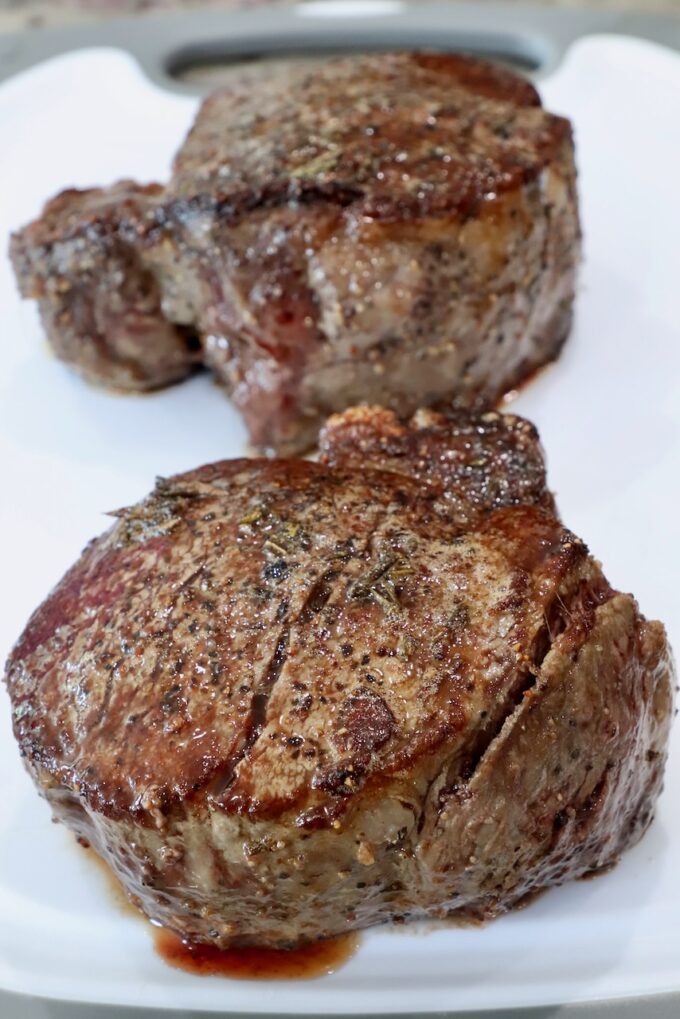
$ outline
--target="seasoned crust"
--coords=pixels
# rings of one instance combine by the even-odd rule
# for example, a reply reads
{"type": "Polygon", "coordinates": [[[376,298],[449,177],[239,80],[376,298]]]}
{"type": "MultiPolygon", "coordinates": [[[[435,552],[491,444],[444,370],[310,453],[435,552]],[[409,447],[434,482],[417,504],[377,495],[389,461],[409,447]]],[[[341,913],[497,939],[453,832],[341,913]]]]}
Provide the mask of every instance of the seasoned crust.
{"type": "MultiPolygon", "coordinates": [[[[222,809],[269,815],[297,805],[317,812],[329,793],[333,811],[341,774],[354,759],[357,789],[369,774],[405,766],[455,728],[466,728],[478,648],[496,643],[490,601],[512,616],[525,648],[542,622],[543,606],[584,551],[549,515],[527,508],[525,515],[495,516],[481,532],[449,539],[463,528],[410,478],[369,470],[364,477],[310,463],[233,461],[161,482],[150,499],[124,512],[110,533],[94,542],[33,619],[14,653],[9,675],[19,712],[18,735],[27,753],[105,813],[165,811],[201,791],[222,809]],[[374,694],[373,711],[395,716],[386,746],[375,744],[364,761],[341,752],[342,738],[314,733],[333,705],[354,717],[374,694]],[[405,721],[397,705],[426,698],[425,717],[405,721]],[[541,589],[536,602],[512,594],[528,584],[541,589]],[[444,691],[441,709],[436,693],[447,675],[454,686],[444,691]],[[69,640],[63,639],[60,619],[69,620],[69,640]],[[425,687],[412,689],[414,669],[425,687]],[[492,576],[495,597],[485,589],[492,576]]],[[[506,662],[512,684],[514,655],[506,662]]]]}
{"type": "Polygon", "coordinates": [[[42,322],[55,353],[78,370],[88,381],[122,390],[146,390],[168,385],[185,378],[201,361],[200,347],[194,331],[164,315],[162,285],[133,241],[150,229],[164,190],[158,185],[140,186],[131,181],[122,181],[108,189],[68,189],[46,204],[41,218],[11,237],[10,252],[22,296],[38,299],[42,322]]]}
{"type": "MultiPolygon", "coordinates": [[[[51,245],[79,237],[101,243],[109,236],[124,232],[126,223],[141,223],[156,206],[166,192],[161,184],[140,185],[131,180],[121,180],[111,187],[82,189],[70,188],[59,193],[45,204],[40,218],[11,237],[10,250],[20,284],[28,285],[36,268],[31,264],[33,248],[51,245]]],[[[38,292],[24,288],[23,296],[41,296],[38,292]]]]}
{"type": "Polygon", "coordinates": [[[544,112],[538,94],[529,81],[486,61],[460,55],[403,52],[337,59],[311,73],[301,70],[293,88],[283,91],[277,81],[259,83],[255,103],[250,82],[214,93],[206,99],[174,163],[174,174],[168,186],[122,180],[109,188],[67,189],[46,203],[41,218],[14,236],[12,246],[20,280],[22,251],[32,245],[47,245],[91,231],[96,233],[120,230],[130,239],[149,240],[172,219],[181,220],[195,213],[209,213],[232,225],[253,211],[284,205],[291,200],[362,206],[355,210],[379,222],[477,211],[478,204],[532,180],[572,137],[568,120],[544,112]]]}
{"type": "Polygon", "coordinates": [[[23,248],[68,239],[89,230],[106,232],[119,228],[142,239],[169,219],[186,217],[186,201],[192,199],[231,223],[253,210],[284,204],[293,199],[349,204],[359,198],[375,203],[377,219],[394,202],[406,210],[417,187],[405,178],[418,166],[423,178],[438,177],[433,192],[451,191],[451,197],[429,205],[422,196],[418,199],[423,217],[472,204],[494,190],[508,190],[520,180],[527,182],[570,134],[569,122],[542,111],[538,94],[529,81],[487,62],[456,54],[392,53],[330,61],[325,71],[302,72],[294,90],[284,92],[276,82],[262,81],[254,104],[250,84],[210,94],[175,159],[175,173],[168,186],[123,180],[109,188],[66,189],[45,204],[41,218],[25,229],[25,240],[12,242],[19,259],[23,248]],[[372,94],[348,116],[348,97],[360,94],[372,83],[372,94]],[[342,150],[343,163],[331,171],[324,147],[342,150]],[[483,126],[484,138],[464,140],[470,126],[465,115],[483,126]],[[497,166],[492,155],[479,155],[488,141],[487,134],[497,137],[497,166]],[[364,129],[368,101],[377,121],[370,134],[364,129]],[[299,134],[299,144],[286,144],[281,131],[299,134]],[[372,160],[375,179],[367,177],[367,163],[372,160]],[[327,104],[342,105],[335,118],[327,104]],[[309,154],[310,145],[318,151],[312,166],[309,154]],[[396,123],[403,118],[401,145],[396,123]],[[419,93],[429,96],[425,107],[419,93]],[[439,151],[427,157],[425,148],[439,151]],[[493,116],[504,128],[494,127],[493,116]]]}
{"type": "MultiPolygon", "coordinates": [[[[541,106],[539,93],[528,79],[500,65],[468,55],[460,54],[422,51],[410,53],[400,53],[397,60],[408,62],[424,71],[449,77],[451,84],[488,98],[509,102],[523,107],[541,106]]],[[[400,74],[397,62],[395,62],[394,73],[400,74]]]]}
{"type": "Polygon", "coordinates": [[[490,411],[482,415],[464,412],[446,413],[422,408],[409,421],[402,420],[394,412],[381,407],[359,406],[329,418],[318,437],[321,461],[337,467],[362,469],[370,467],[408,475],[441,491],[462,523],[471,523],[481,514],[502,506],[534,504],[556,513],[554,500],[547,488],[544,458],[537,431],[528,420],[512,415],[490,411]]]}
{"type": "Polygon", "coordinates": [[[471,215],[483,201],[532,181],[571,139],[570,122],[544,112],[534,86],[512,73],[475,58],[449,54],[383,53],[335,60],[311,73],[303,71],[284,90],[276,79],[258,84],[257,104],[252,101],[251,86],[233,87],[208,97],[175,160],[171,191],[179,196],[210,195],[225,209],[238,209],[247,196],[298,198],[306,194],[346,204],[352,199],[358,213],[385,222],[452,214],[471,215]]]}
{"type": "Polygon", "coordinates": [[[490,724],[524,676],[524,665],[555,596],[582,577],[599,577],[582,544],[540,508],[499,510],[467,532],[410,478],[368,470],[362,478],[311,463],[233,461],[163,481],[148,501],[123,512],[111,532],[94,542],[32,620],[9,663],[18,738],[29,757],[77,792],[91,807],[115,818],[128,812],[146,824],[204,795],[216,809],[270,817],[295,809],[301,826],[327,823],[345,809],[347,797],[434,752],[443,741],[465,747],[477,740],[480,713],[490,724]],[[66,641],[59,620],[69,620],[66,641]],[[336,711],[341,724],[327,727],[336,711]]]}

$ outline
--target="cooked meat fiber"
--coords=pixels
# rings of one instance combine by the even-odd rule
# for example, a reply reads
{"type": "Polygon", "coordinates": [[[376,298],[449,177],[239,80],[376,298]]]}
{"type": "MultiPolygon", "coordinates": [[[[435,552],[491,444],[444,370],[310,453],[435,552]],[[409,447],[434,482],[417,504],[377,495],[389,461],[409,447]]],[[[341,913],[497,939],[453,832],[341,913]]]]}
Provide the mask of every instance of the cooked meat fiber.
{"type": "Polygon", "coordinates": [[[389,54],[347,57],[292,77],[288,88],[278,80],[232,88],[208,98],[177,157],[169,185],[141,187],[128,180],[106,190],[66,191],[49,203],[40,218],[13,237],[12,255],[22,294],[38,299],[44,324],[56,353],[94,382],[123,389],[149,389],[177,381],[200,363],[209,366],[231,394],[257,447],[289,453],[311,446],[326,415],[358,402],[378,402],[403,414],[443,400],[459,408],[485,408],[557,354],[569,331],[580,240],[570,123],[543,110],[534,87],[509,71],[463,56],[389,54]]]}
{"type": "Polygon", "coordinates": [[[524,421],[494,415],[455,423],[423,412],[407,425],[382,411],[362,410],[330,421],[323,436],[325,461],[241,460],[218,463],[166,480],[92,544],[34,615],[7,662],[15,736],[30,772],[58,818],[96,847],[146,914],[193,942],[285,946],[387,921],[453,915],[493,917],[535,891],[606,867],[645,832],[661,786],[672,707],[673,666],[663,626],[643,619],[633,598],[613,591],[583,543],[561,525],[551,510],[535,431],[524,421]],[[364,439],[360,458],[345,440],[359,426],[364,439]],[[481,484],[476,460],[484,459],[489,478],[481,484]],[[531,482],[519,481],[526,464],[531,482]]]}

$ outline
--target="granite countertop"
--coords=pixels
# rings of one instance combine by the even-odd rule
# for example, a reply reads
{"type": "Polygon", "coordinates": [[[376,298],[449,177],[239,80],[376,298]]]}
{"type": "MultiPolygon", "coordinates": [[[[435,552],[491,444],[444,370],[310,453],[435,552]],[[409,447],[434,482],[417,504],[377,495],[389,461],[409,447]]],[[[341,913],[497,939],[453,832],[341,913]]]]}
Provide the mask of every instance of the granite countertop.
{"type": "MultiPolygon", "coordinates": [[[[90,21],[102,21],[109,18],[134,14],[144,15],[197,8],[234,9],[240,7],[250,7],[273,0],[0,0],[0,32],[19,31],[27,29],[90,21]]],[[[680,15],[680,0],[530,0],[551,7],[581,7],[668,13],[680,15]]],[[[504,0],[509,6],[516,0],[504,0]]],[[[283,3],[287,0],[277,0],[283,3]]]]}

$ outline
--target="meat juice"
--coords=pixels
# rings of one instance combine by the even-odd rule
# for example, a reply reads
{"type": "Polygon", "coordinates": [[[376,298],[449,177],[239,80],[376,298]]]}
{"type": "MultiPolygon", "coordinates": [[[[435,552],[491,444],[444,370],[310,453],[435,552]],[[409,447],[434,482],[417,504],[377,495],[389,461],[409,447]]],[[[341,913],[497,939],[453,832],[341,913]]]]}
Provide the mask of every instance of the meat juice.
{"type": "MultiPolygon", "coordinates": [[[[336,971],[353,956],[359,945],[360,935],[354,932],[338,937],[314,942],[297,949],[281,950],[255,947],[220,949],[208,944],[188,944],[168,929],[155,927],[153,931],[154,945],[157,953],[167,964],[195,975],[228,977],[233,979],[274,980],[314,979],[336,971]]],[[[81,845],[88,850],[87,856],[105,878],[110,895],[119,908],[143,920],[144,916],[131,902],[119,880],[105,861],[83,841],[81,845]]]]}
{"type": "Polygon", "coordinates": [[[155,930],[155,949],[164,961],[175,967],[197,975],[229,977],[235,979],[274,980],[313,979],[334,972],[349,960],[358,948],[359,936],[354,933],[311,943],[300,948],[285,950],[251,947],[220,949],[210,945],[184,943],[178,936],[163,928],[155,930]]]}

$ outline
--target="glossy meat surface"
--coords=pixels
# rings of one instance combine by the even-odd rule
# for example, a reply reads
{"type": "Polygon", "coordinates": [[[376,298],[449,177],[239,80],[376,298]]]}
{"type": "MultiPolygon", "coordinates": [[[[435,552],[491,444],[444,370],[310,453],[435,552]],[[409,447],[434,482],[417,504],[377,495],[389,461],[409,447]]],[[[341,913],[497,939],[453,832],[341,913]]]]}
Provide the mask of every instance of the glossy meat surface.
{"type": "Polygon", "coordinates": [[[201,362],[213,370],[244,416],[254,446],[287,454],[311,446],[326,415],[360,402],[380,403],[403,414],[444,399],[458,408],[485,408],[557,354],[569,331],[580,243],[573,147],[569,122],[543,111],[533,86],[510,72],[464,56],[386,53],[337,59],[313,71],[300,71],[284,89],[278,80],[220,92],[206,100],[177,158],[169,185],[141,187],[127,181],[108,189],[63,193],[12,240],[12,257],[22,294],[38,299],[44,324],[56,352],[94,382],[125,389],[147,389],[175,382],[201,362]]]}
{"type": "Polygon", "coordinates": [[[28,768],[58,817],[97,848],[147,914],[193,941],[274,945],[297,943],[393,919],[460,914],[488,917],[508,909],[534,890],[610,865],[647,827],[661,786],[672,707],[673,665],[662,625],[643,619],[633,598],[613,591],[583,543],[558,522],[540,482],[542,467],[536,431],[516,418],[449,419],[423,411],[408,424],[366,407],[327,424],[323,462],[240,460],[210,465],[159,483],[147,499],[119,513],[112,529],[94,541],[30,620],[7,665],[16,737],[28,768]],[[368,455],[358,466],[345,440],[360,425],[368,455]],[[488,483],[484,486],[466,461],[474,444],[485,457],[488,483]],[[517,486],[517,456],[533,466],[534,485],[517,486]],[[392,446],[379,452],[390,428],[392,446]]]}
{"type": "Polygon", "coordinates": [[[547,487],[543,453],[535,427],[526,419],[493,411],[481,415],[459,413],[453,416],[428,409],[419,410],[410,421],[400,420],[394,412],[378,407],[360,406],[330,418],[320,432],[319,445],[322,460],[330,465],[359,470],[374,467],[413,477],[442,493],[459,523],[472,523],[483,514],[503,506],[534,504],[556,512],[553,498],[547,487]]]}
{"type": "Polygon", "coordinates": [[[379,55],[341,58],[313,71],[302,70],[290,79],[290,90],[282,89],[278,78],[260,82],[256,98],[251,83],[217,92],[206,100],[174,163],[173,192],[191,198],[199,191],[231,200],[235,216],[257,196],[261,205],[277,198],[277,190],[316,197],[319,191],[343,204],[359,199],[362,213],[381,220],[474,211],[493,192],[511,190],[543,168],[563,140],[570,140],[569,121],[545,114],[533,85],[513,73],[475,59],[453,55],[387,53],[379,55]]]}

